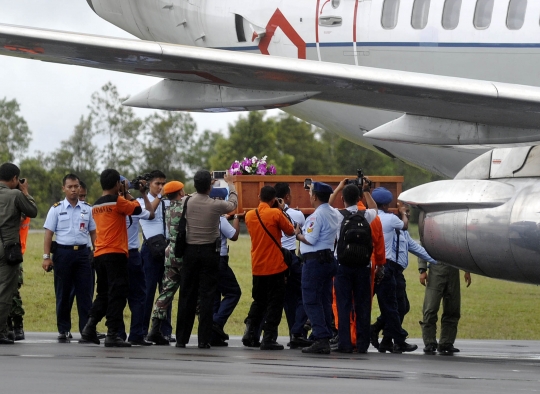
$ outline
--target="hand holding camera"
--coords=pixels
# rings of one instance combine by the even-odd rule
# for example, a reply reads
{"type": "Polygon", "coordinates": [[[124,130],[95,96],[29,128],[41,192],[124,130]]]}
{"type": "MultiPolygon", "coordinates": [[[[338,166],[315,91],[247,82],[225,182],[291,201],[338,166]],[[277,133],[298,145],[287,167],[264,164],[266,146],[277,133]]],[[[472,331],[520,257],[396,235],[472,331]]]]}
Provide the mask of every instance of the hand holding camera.
{"type": "Polygon", "coordinates": [[[28,193],[28,183],[26,180],[26,178],[20,178],[19,181],[19,185],[18,183],[17,187],[23,194],[27,195],[28,193]]]}

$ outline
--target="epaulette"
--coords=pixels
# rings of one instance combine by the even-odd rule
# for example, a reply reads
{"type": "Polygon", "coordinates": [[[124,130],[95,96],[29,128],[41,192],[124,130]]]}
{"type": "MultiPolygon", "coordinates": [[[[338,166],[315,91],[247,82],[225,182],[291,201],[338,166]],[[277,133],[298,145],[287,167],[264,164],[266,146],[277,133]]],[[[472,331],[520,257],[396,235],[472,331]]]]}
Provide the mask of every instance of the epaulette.
{"type": "Polygon", "coordinates": [[[53,203],[53,207],[59,207],[57,206],[61,205],[62,201],[58,201],[60,202],[56,202],[54,205],[53,203]]]}
{"type": "Polygon", "coordinates": [[[92,205],[85,201],[83,201],[83,205],[84,204],[88,206],[92,207],[92,205]]]}

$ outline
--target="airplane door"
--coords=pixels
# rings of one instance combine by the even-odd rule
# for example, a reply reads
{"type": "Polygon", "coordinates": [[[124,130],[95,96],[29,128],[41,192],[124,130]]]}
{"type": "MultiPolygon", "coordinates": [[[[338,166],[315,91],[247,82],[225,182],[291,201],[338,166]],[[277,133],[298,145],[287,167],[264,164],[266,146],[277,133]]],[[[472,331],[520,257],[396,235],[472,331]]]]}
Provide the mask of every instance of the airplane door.
{"type": "Polygon", "coordinates": [[[317,20],[317,33],[316,35],[319,60],[333,62],[348,64],[356,64],[355,44],[356,35],[355,31],[356,27],[356,18],[359,0],[318,0],[317,20]]]}

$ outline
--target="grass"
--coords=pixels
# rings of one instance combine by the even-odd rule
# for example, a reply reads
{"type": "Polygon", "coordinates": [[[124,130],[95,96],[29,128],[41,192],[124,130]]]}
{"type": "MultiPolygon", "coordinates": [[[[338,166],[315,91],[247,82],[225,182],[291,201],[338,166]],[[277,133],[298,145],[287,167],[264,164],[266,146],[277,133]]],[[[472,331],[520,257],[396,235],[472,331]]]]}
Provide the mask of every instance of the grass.
{"type": "MultiPolygon", "coordinates": [[[[540,296],[540,287],[501,281],[473,275],[473,284],[468,288],[462,285],[462,317],[460,322],[458,336],[462,338],[487,339],[517,339],[540,340],[540,314],[536,313],[540,296]]],[[[43,233],[30,233],[24,266],[24,285],[21,290],[25,311],[25,330],[30,331],[47,331],[56,332],[55,303],[52,274],[45,274],[41,267],[43,233]]],[[[240,335],[243,331],[243,323],[251,302],[251,280],[250,241],[248,236],[242,235],[237,242],[230,242],[230,264],[236,275],[243,292],[240,302],[225,328],[230,335],[240,335]]],[[[405,319],[404,326],[412,338],[418,338],[422,335],[418,322],[422,317],[422,308],[424,287],[419,284],[416,257],[410,255],[410,267],[405,272],[408,288],[411,310],[405,319]]],[[[72,314],[73,331],[77,331],[77,315],[75,307],[72,314]]],[[[281,335],[286,335],[287,329],[284,317],[279,331],[281,335]]],[[[374,301],[373,320],[378,314],[378,304],[374,301]]],[[[126,307],[124,316],[129,328],[129,309],[126,307]]],[[[176,300],[173,309],[173,322],[176,322],[176,300]]],[[[98,327],[99,331],[106,332],[103,322],[98,327]]],[[[411,235],[415,236],[415,229],[411,227],[411,235]]]]}

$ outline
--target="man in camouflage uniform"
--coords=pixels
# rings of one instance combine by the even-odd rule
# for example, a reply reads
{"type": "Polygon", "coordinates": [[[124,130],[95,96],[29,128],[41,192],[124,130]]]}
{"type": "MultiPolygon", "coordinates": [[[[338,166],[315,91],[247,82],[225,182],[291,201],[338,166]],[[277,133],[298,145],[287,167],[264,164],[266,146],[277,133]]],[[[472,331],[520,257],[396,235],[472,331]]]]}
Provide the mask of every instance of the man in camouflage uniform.
{"type": "Polygon", "coordinates": [[[157,345],[168,345],[169,341],[164,337],[161,331],[161,324],[166,318],[168,306],[172,303],[175,294],[179,288],[180,284],[180,271],[182,263],[182,258],[176,258],[174,254],[176,239],[179,225],[183,209],[182,199],[184,196],[184,184],[178,181],[171,181],[163,186],[163,192],[170,201],[170,206],[165,215],[165,219],[170,237],[170,242],[165,251],[165,270],[162,289],[156,301],[152,315],[151,327],[146,340],[153,342],[157,345]]]}
{"type": "MultiPolygon", "coordinates": [[[[23,317],[25,313],[20,293],[20,289],[23,284],[23,268],[21,262],[17,290],[13,297],[11,310],[7,320],[8,330],[8,337],[13,340],[17,341],[26,339],[25,338],[23,327],[23,317]]],[[[19,233],[22,253],[24,254],[26,249],[26,243],[30,225],[30,218],[23,214],[22,213],[19,233]]]]}

